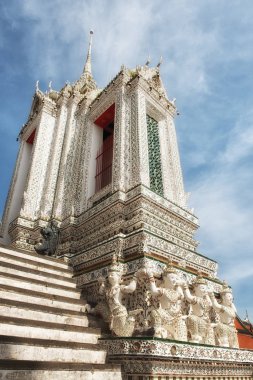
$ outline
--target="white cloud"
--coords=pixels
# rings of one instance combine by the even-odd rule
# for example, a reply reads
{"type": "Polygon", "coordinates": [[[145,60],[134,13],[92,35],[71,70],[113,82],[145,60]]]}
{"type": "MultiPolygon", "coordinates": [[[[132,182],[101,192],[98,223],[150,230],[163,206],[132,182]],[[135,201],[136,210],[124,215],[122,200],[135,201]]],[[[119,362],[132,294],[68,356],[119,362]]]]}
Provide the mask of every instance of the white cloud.
{"type": "MultiPolygon", "coordinates": [[[[187,1],[171,1],[167,2],[143,1],[129,1],[126,5],[125,1],[98,1],[95,5],[91,2],[78,0],[74,2],[67,0],[50,2],[48,1],[28,0],[19,4],[21,16],[27,19],[27,33],[24,37],[23,48],[27,50],[27,56],[30,63],[30,69],[36,74],[58,80],[71,71],[71,79],[75,78],[81,71],[85,56],[85,51],[87,44],[88,30],[93,27],[95,31],[94,40],[94,66],[100,79],[103,75],[104,84],[118,72],[122,63],[133,66],[144,62],[148,54],[152,52],[153,64],[157,63],[161,54],[165,57],[163,70],[168,76],[173,75],[173,81],[177,90],[181,93],[208,93],[209,89],[206,64],[211,54],[215,54],[219,44],[219,37],[215,28],[204,32],[204,26],[199,23],[199,15],[203,5],[187,1]]],[[[13,13],[17,10],[13,8],[11,15],[15,17],[13,13]]]]}
{"type": "Polygon", "coordinates": [[[93,2],[73,1],[40,2],[40,1],[25,1],[21,10],[24,17],[31,21],[35,20],[32,26],[33,32],[30,38],[30,45],[25,47],[30,50],[31,67],[37,72],[41,70],[42,75],[46,74],[59,78],[66,72],[72,70],[72,76],[76,78],[81,72],[84,61],[86,53],[88,33],[90,28],[94,29],[94,49],[93,57],[94,67],[103,73],[103,80],[110,80],[119,70],[122,63],[132,62],[137,60],[144,45],[148,31],[152,26],[152,16],[154,3],[148,3],[129,1],[129,3],[113,1],[109,3],[105,1],[97,2],[95,7],[93,2]]]}
{"type": "Polygon", "coordinates": [[[253,110],[245,110],[239,118],[235,126],[229,134],[228,137],[228,142],[224,152],[221,154],[220,159],[221,162],[229,164],[234,164],[240,160],[247,157],[251,155],[253,160],[253,110]]]}
{"type": "Polygon", "coordinates": [[[219,275],[233,286],[238,306],[239,313],[243,315],[246,307],[253,318],[252,293],[253,261],[252,249],[253,215],[252,193],[253,183],[252,165],[253,161],[252,156],[253,141],[252,136],[252,119],[253,113],[249,111],[238,118],[228,131],[226,144],[223,148],[223,152],[216,155],[213,159],[212,165],[202,174],[201,178],[195,177],[191,190],[192,194],[191,203],[195,208],[196,212],[200,219],[200,230],[197,237],[200,242],[200,252],[217,260],[219,264],[219,275]],[[244,287],[244,297],[240,297],[238,290],[242,291],[244,287]]]}

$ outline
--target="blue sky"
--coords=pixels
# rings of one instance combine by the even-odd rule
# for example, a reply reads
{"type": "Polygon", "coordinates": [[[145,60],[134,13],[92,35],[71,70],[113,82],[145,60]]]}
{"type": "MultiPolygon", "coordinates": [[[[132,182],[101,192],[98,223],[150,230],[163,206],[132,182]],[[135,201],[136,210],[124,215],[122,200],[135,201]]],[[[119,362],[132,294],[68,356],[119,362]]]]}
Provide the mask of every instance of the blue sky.
{"type": "Polygon", "coordinates": [[[164,61],[161,68],[162,77],[170,99],[176,97],[180,115],[176,120],[178,138],[186,190],[191,193],[190,202],[200,220],[200,229],[196,237],[200,242],[199,251],[219,262],[219,276],[229,282],[233,287],[236,305],[240,315],[244,317],[246,308],[253,321],[253,250],[252,246],[253,226],[253,32],[253,2],[249,0],[145,0],[111,1],[59,0],[30,0],[18,1],[11,0],[0,2],[0,113],[1,117],[0,162],[0,212],[2,212],[18,148],[16,137],[29,112],[36,80],[40,79],[40,88],[45,91],[51,79],[53,88],[60,89],[66,80],[74,81],[80,76],[86,56],[89,29],[94,28],[93,61],[93,74],[100,88],[104,87],[119,70],[122,63],[131,68],[144,63],[150,53],[153,65],[157,64],[161,54],[164,61]]]}

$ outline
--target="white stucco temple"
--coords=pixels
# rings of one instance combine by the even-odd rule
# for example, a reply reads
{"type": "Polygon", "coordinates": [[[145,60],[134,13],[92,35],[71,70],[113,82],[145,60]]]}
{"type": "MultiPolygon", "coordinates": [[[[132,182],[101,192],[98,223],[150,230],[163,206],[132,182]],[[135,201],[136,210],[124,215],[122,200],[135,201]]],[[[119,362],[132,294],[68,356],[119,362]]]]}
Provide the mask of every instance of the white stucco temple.
{"type": "Polygon", "coordinates": [[[160,63],[154,68],[148,62],[131,70],[123,66],[113,80],[102,90],[98,88],[92,74],[91,63],[92,31],[87,56],[81,77],[73,84],[66,83],[60,91],[53,90],[50,83],[48,92],[42,92],[37,82],[29,117],[19,134],[20,147],[2,221],[0,288],[2,304],[0,308],[0,331],[1,341],[0,379],[70,379],[175,380],[215,380],[248,380],[253,378],[253,350],[239,348],[237,331],[234,325],[236,314],[231,288],[217,277],[217,262],[198,252],[198,244],[194,235],[199,226],[198,220],[188,207],[181,168],[174,121],[177,111],[175,101],[168,97],[160,75],[160,63]]]}

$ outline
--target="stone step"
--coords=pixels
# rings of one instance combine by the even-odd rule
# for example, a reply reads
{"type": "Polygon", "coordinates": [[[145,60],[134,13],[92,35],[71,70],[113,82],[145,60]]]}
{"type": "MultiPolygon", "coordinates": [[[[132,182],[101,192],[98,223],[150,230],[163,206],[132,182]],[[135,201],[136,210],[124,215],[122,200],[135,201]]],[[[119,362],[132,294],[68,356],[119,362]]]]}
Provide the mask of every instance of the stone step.
{"type": "Polygon", "coordinates": [[[76,289],[66,286],[48,283],[46,283],[43,281],[33,279],[25,278],[19,275],[15,275],[6,273],[0,273],[0,285],[7,285],[11,286],[40,292],[54,295],[58,295],[78,299],[80,298],[80,292],[76,289]]]}
{"type": "Polygon", "coordinates": [[[22,276],[28,279],[33,279],[49,283],[66,286],[74,288],[76,288],[76,282],[74,279],[45,272],[41,272],[41,271],[37,269],[33,269],[21,266],[22,265],[15,265],[11,263],[8,263],[0,262],[0,274],[10,274],[22,276]]]}
{"type": "Polygon", "coordinates": [[[0,287],[0,299],[12,301],[19,301],[24,302],[28,304],[41,305],[41,306],[64,309],[67,311],[71,311],[79,312],[84,305],[85,301],[81,299],[75,299],[68,297],[57,295],[48,294],[44,292],[40,292],[28,289],[23,289],[16,286],[15,287],[1,284],[0,287]]]}
{"type": "Polygon", "coordinates": [[[82,318],[86,317],[91,314],[86,314],[85,312],[78,310],[63,309],[63,308],[51,306],[47,306],[40,303],[31,303],[20,301],[20,298],[18,297],[14,300],[1,297],[1,293],[0,292],[1,304],[10,307],[15,307],[23,309],[27,309],[32,311],[40,311],[48,314],[49,313],[53,314],[51,313],[58,314],[64,316],[70,316],[82,318]]]}
{"type": "Polygon", "coordinates": [[[6,342],[0,342],[1,361],[19,361],[26,360],[24,361],[47,362],[65,363],[72,362],[70,363],[104,364],[106,359],[106,351],[98,349],[93,345],[85,343],[85,344],[73,346],[68,346],[65,342],[65,345],[59,345],[55,342],[37,342],[33,343],[33,342],[16,343],[6,342]]]}
{"type": "MultiPolygon", "coordinates": [[[[54,323],[50,322],[44,322],[32,320],[25,320],[21,318],[8,317],[0,316],[0,336],[6,335],[12,337],[28,338],[39,339],[54,340],[68,342],[83,343],[87,343],[96,344],[98,339],[100,336],[100,330],[96,328],[84,327],[77,326],[75,325],[54,323]]],[[[1,337],[0,340],[1,343],[1,337]]]]}
{"type": "Polygon", "coordinates": [[[64,275],[66,277],[72,278],[72,269],[68,267],[67,263],[63,263],[64,267],[60,267],[55,265],[55,261],[37,261],[41,258],[39,257],[35,256],[15,256],[12,251],[7,253],[0,250],[0,256],[1,262],[4,262],[12,264],[18,264],[23,266],[24,267],[33,269],[37,269],[41,271],[45,271],[49,273],[60,275],[64,275]]]}
{"type": "Polygon", "coordinates": [[[15,366],[13,361],[0,361],[0,378],[3,380],[15,379],[16,380],[85,380],[122,380],[120,365],[96,364],[65,363],[49,362],[23,361],[15,361],[15,366]]]}
{"type": "Polygon", "coordinates": [[[5,304],[3,299],[0,305],[0,316],[11,318],[17,317],[21,319],[28,320],[33,320],[43,322],[65,325],[73,325],[83,327],[88,327],[88,320],[87,316],[83,315],[84,316],[79,316],[63,313],[55,308],[52,312],[52,309],[49,313],[48,309],[44,310],[38,309],[36,306],[18,302],[16,305],[5,304]]]}
{"type": "Polygon", "coordinates": [[[19,337],[6,335],[1,335],[1,343],[14,345],[15,344],[19,344],[26,345],[26,344],[35,346],[36,348],[36,345],[47,347],[58,347],[62,348],[68,346],[66,347],[73,348],[83,348],[88,346],[93,350],[100,350],[99,346],[88,342],[80,343],[82,342],[69,342],[57,340],[50,339],[30,338],[19,337]]]}
{"type": "Polygon", "coordinates": [[[7,248],[4,246],[0,246],[0,252],[7,253],[8,255],[8,253],[17,257],[28,259],[28,260],[31,259],[41,263],[50,264],[60,268],[68,269],[68,263],[63,261],[62,259],[54,258],[55,257],[46,256],[38,254],[35,252],[29,252],[18,249],[7,248]]]}
{"type": "Polygon", "coordinates": [[[85,368],[79,371],[77,370],[33,370],[21,370],[17,372],[16,370],[0,370],[0,374],[2,380],[7,380],[11,379],[20,380],[122,380],[121,371],[119,367],[115,373],[115,369],[94,369],[90,364],[89,368],[85,368]]]}
{"type": "MultiPolygon", "coordinates": [[[[15,363],[15,368],[21,370],[36,370],[41,369],[43,370],[48,369],[53,370],[51,369],[58,370],[73,370],[73,369],[81,371],[82,370],[96,370],[98,369],[113,370],[117,371],[120,367],[120,365],[111,363],[109,364],[92,364],[78,363],[66,362],[62,363],[50,361],[42,361],[20,360],[16,360],[15,363]]],[[[14,368],[13,364],[14,364],[12,360],[4,360],[4,361],[0,359],[0,369],[10,370],[14,368]]],[[[105,378],[102,380],[106,380],[105,378]]]]}
{"type": "Polygon", "coordinates": [[[53,380],[76,380],[80,379],[91,380],[122,380],[120,366],[105,365],[106,351],[99,347],[98,339],[101,335],[101,328],[88,327],[88,317],[80,310],[86,303],[81,298],[81,293],[76,288],[75,281],[72,277],[72,271],[65,262],[58,259],[41,256],[34,253],[30,253],[19,250],[9,249],[0,246],[0,376],[1,380],[12,378],[18,380],[42,380],[46,379],[53,380]]]}

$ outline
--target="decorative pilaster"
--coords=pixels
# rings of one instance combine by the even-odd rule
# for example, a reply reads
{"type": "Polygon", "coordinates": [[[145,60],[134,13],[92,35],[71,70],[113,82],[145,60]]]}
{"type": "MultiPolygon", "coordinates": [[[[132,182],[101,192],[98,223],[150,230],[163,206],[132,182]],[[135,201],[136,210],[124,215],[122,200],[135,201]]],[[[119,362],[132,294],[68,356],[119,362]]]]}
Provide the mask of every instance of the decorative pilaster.
{"type": "Polygon", "coordinates": [[[175,127],[174,123],[172,119],[168,117],[166,121],[169,134],[169,158],[168,158],[171,163],[171,173],[173,181],[173,201],[178,204],[182,207],[186,207],[186,195],[184,191],[182,172],[180,161],[177,141],[175,127]]]}
{"type": "Polygon", "coordinates": [[[39,211],[41,207],[41,202],[43,195],[44,186],[48,178],[48,168],[50,160],[50,156],[51,146],[53,139],[55,123],[55,106],[49,99],[45,99],[45,102],[37,128],[35,140],[33,149],[32,162],[26,189],[24,195],[23,206],[20,213],[20,216],[31,220],[36,220],[39,215],[39,211]]]}
{"type": "Polygon", "coordinates": [[[77,146],[75,167],[74,165],[73,171],[79,173],[79,179],[76,183],[75,195],[74,200],[74,210],[76,214],[80,214],[82,212],[86,209],[87,205],[89,190],[89,181],[88,183],[90,166],[91,148],[93,139],[93,135],[92,131],[93,125],[86,117],[83,113],[83,117],[79,122],[78,126],[79,134],[79,141],[76,142],[77,146]]]}
{"type": "Polygon", "coordinates": [[[172,164],[170,150],[170,145],[168,125],[167,124],[166,119],[162,119],[164,120],[159,121],[159,132],[160,142],[161,159],[162,169],[163,185],[164,197],[172,201],[174,201],[173,192],[173,180],[174,182],[173,175],[172,164]]]}
{"type": "Polygon", "coordinates": [[[125,145],[125,111],[124,90],[123,86],[122,89],[117,93],[116,98],[115,123],[114,121],[114,141],[113,164],[113,174],[112,178],[113,184],[113,190],[115,191],[120,190],[124,190],[124,173],[126,169],[124,165],[125,145]]]}
{"type": "Polygon", "coordinates": [[[130,154],[131,162],[130,183],[130,187],[133,187],[137,185],[140,181],[140,150],[139,145],[138,122],[138,96],[136,92],[131,95],[131,108],[130,135],[130,154]]]}
{"type": "Polygon", "coordinates": [[[50,155],[49,169],[48,180],[45,184],[43,192],[42,204],[40,214],[40,218],[45,220],[49,220],[52,216],[52,211],[55,194],[55,190],[58,177],[59,168],[66,127],[67,115],[67,106],[68,96],[63,95],[60,100],[60,106],[56,121],[56,123],[53,140],[55,142],[53,143],[50,155]]]}
{"type": "Polygon", "coordinates": [[[130,96],[125,95],[124,99],[125,109],[125,134],[124,155],[124,183],[125,189],[126,191],[130,189],[131,185],[131,171],[132,165],[131,160],[132,162],[131,151],[131,98],[128,97],[130,96]]]}
{"type": "Polygon", "coordinates": [[[144,185],[148,187],[150,187],[149,173],[149,166],[148,143],[147,126],[146,111],[146,102],[144,93],[138,92],[138,122],[139,152],[140,168],[139,166],[140,174],[140,182],[144,185]]]}
{"type": "Polygon", "coordinates": [[[54,218],[61,220],[68,215],[69,210],[67,208],[68,200],[70,196],[68,191],[71,183],[72,177],[71,169],[74,158],[74,152],[75,148],[74,143],[74,137],[76,129],[76,123],[75,114],[77,106],[79,99],[78,95],[73,95],[73,98],[70,99],[67,106],[68,112],[66,124],[66,128],[61,156],[60,165],[56,190],[55,201],[53,210],[53,214],[54,218]]]}

